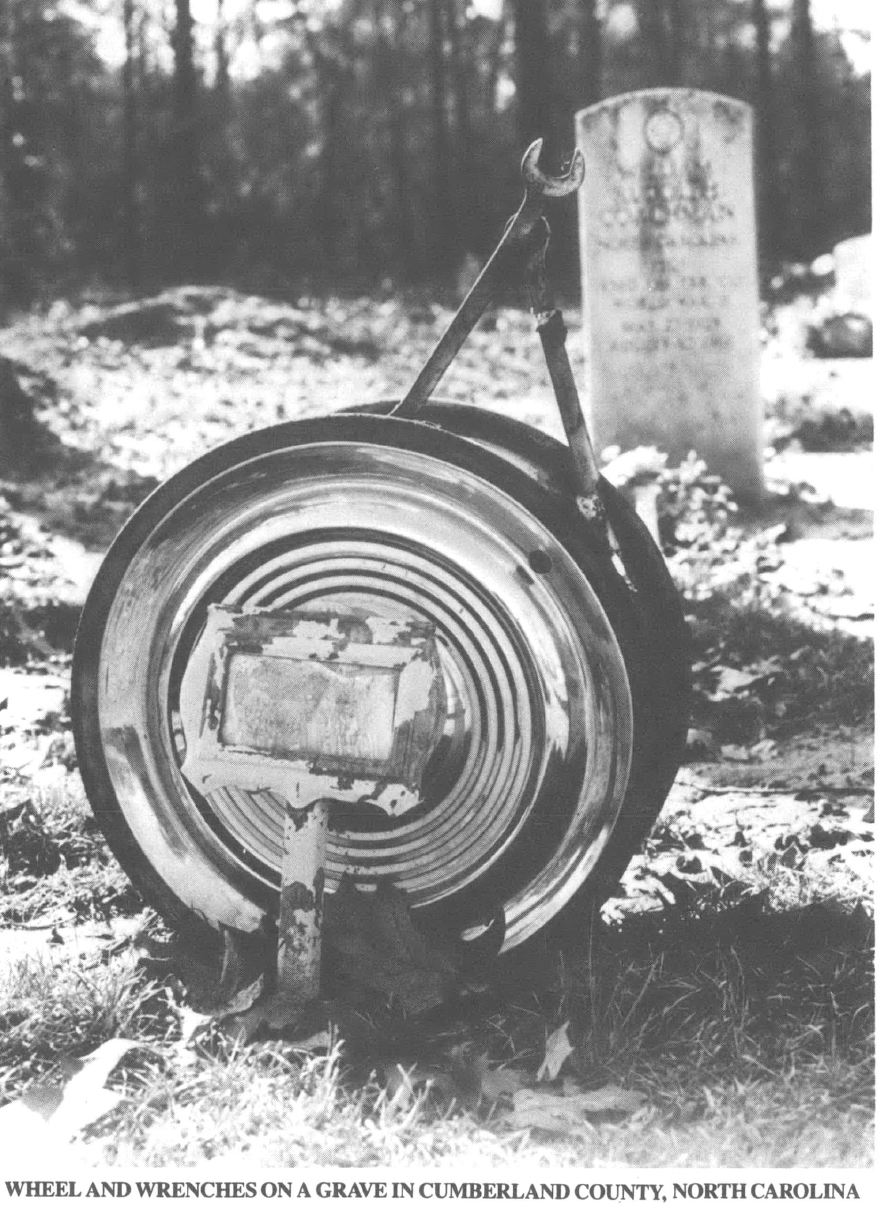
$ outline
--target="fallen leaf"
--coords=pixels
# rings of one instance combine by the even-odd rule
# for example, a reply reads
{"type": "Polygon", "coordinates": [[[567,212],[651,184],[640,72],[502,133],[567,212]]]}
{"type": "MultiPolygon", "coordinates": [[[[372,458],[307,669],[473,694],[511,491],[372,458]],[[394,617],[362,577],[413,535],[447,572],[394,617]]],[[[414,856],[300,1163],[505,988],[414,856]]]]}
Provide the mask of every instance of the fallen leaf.
{"type": "Polygon", "coordinates": [[[12,1143],[22,1142],[29,1151],[34,1151],[33,1136],[39,1134],[44,1151],[49,1151],[53,1145],[68,1144],[83,1130],[103,1117],[125,1100],[124,1095],[105,1089],[104,1085],[109,1075],[126,1054],[134,1050],[153,1052],[153,1048],[135,1041],[121,1038],[108,1040],[87,1056],[80,1058],[62,1058],[59,1064],[67,1079],[63,1086],[43,1084],[34,1085],[16,1101],[3,1108],[0,1126],[5,1151],[9,1150],[12,1143]]]}
{"type": "Polygon", "coordinates": [[[570,1056],[574,1049],[569,1040],[567,1032],[570,1023],[567,1021],[552,1034],[547,1039],[544,1059],[537,1073],[537,1080],[542,1080],[545,1075],[550,1082],[556,1079],[565,1060],[570,1056]]]}
{"type": "Polygon", "coordinates": [[[720,665],[715,671],[718,677],[714,691],[705,694],[708,700],[714,702],[719,702],[735,698],[743,694],[764,677],[763,675],[743,671],[720,665]]]}
{"type": "Polygon", "coordinates": [[[795,844],[791,844],[780,854],[778,859],[779,865],[783,866],[789,869],[803,869],[803,856],[795,844]]]}
{"type": "Polygon", "coordinates": [[[64,1087],[62,1102],[50,1118],[54,1129],[71,1136],[106,1114],[123,1100],[123,1096],[103,1088],[107,1078],[125,1055],[134,1050],[153,1052],[153,1048],[129,1039],[110,1039],[85,1057],[75,1059],[67,1058],[61,1061],[64,1070],[69,1073],[69,1079],[64,1087]]]}
{"type": "Polygon", "coordinates": [[[243,1013],[251,1008],[262,994],[264,986],[264,977],[261,975],[249,985],[235,993],[224,1006],[211,1011],[210,1017],[220,1020],[243,1013]]]}
{"type": "Polygon", "coordinates": [[[765,759],[772,756],[778,752],[778,746],[774,740],[766,738],[751,747],[749,750],[752,757],[761,759],[765,759]]]}
{"type": "MultiPolygon", "coordinates": [[[[20,1104],[47,1122],[57,1110],[64,1097],[63,1086],[38,1083],[32,1086],[21,1095],[20,1104]]],[[[19,1105],[19,1103],[12,1103],[13,1107],[19,1105]]]]}
{"type": "Polygon", "coordinates": [[[560,1134],[569,1134],[573,1131],[583,1133],[591,1131],[591,1125],[586,1116],[600,1114],[632,1114],[645,1102],[642,1095],[612,1086],[593,1091],[583,1091],[574,1083],[568,1083],[562,1093],[523,1089],[513,1093],[513,1110],[507,1118],[514,1128],[532,1128],[560,1134]]]}
{"type": "Polygon", "coordinates": [[[707,755],[715,751],[717,746],[712,733],[706,730],[694,728],[690,728],[687,733],[686,746],[686,755],[707,755]]]}
{"type": "Polygon", "coordinates": [[[737,762],[748,762],[753,758],[750,749],[744,746],[738,745],[730,745],[726,744],[721,746],[720,751],[721,757],[726,760],[737,762]]]}
{"type": "Polygon", "coordinates": [[[563,1094],[568,1097],[577,1097],[581,1104],[581,1109],[586,1113],[634,1113],[644,1105],[645,1097],[641,1093],[624,1089],[616,1086],[606,1086],[596,1090],[585,1090],[567,1077],[563,1086],[563,1094]]]}
{"type": "Polygon", "coordinates": [[[331,1036],[329,1031],[325,1030],[313,1034],[303,1039],[291,1041],[285,1045],[287,1050],[306,1052],[330,1049],[331,1043],[331,1036]]]}
{"type": "Polygon", "coordinates": [[[340,978],[349,991],[344,994],[351,1004],[357,1000],[358,990],[368,989],[398,999],[406,1014],[416,1015],[445,1002],[457,976],[457,966],[451,953],[428,944],[413,923],[405,895],[388,883],[383,883],[372,893],[359,891],[350,876],[345,875],[336,893],[327,899],[325,906],[324,941],[338,955],[340,978]]]}
{"type": "Polygon", "coordinates": [[[522,1088],[513,1095],[513,1110],[508,1120],[514,1128],[528,1128],[564,1134],[577,1130],[584,1131],[589,1130],[589,1126],[584,1120],[577,1100],[555,1093],[546,1093],[522,1088]]]}
{"type": "Polygon", "coordinates": [[[407,1110],[418,1100],[423,1097],[432,1096],[438,1104],[448,1106],[459,1101],[459,1096],[455,1083],[450,1075],[438,1069],[429,1069],[414,1065],[408,1067],[397,1062],[386,1069],[386,1082],[385,1091],[389,1101],[389,1108],[396,1111],[407,1110]]]}
{"type": "Polygon", "coordinates": [[[476,1054],[472,1045],[468,1043],[455,1045],[448,1053],[449,1072],[455,1087],[458,1099],[462,1104],[470,1108],[477,1108],[483,1095],[483,1084],[488,1066],[488,1055],[484,1053],[476,1054]]]}
{"type": "MultiPolygon", "coordinates": [[[[223,1026],[224,1030],[242,1043],[248,1043],[259,1034],[268,1031],[275,1031],[281,1034],[294,1034],[304,1021],[305,1007],[291,999],[289,995],[277,993],[265,1000],[253,1003],[240,1014],[226,1017],[223,1026]]],[[[301,1040],[292,1040],[289,1045],[306,1049],[312,1046],[324,1048],[329,1045],[329,1037],[325,1030],[301,1040]]]]}
{"type": "MultiPolygon", "coordinates": [[[[200,1031],[218,1022],[241,1020],[241,1016],[251,1010],[262,994],[264,986],[264,978],[261,974],[254,982],[233,995],[225,1005],[201,1011],[197,1011],[188,1006],[179,1004],[172,1000],[172,1005],[179,1020],[180,1036],[176,1045],[176,1050],[181,1059],[185,1059],[188,1051],[192,1049],[193,1041],[200,1031]]],[[[236,1037],[240,1037],[241,1028],[236,1026],[236,1037]]],[[[253,1030],[255,1034],[258,1023],[254,1023],[253,1030]]]]}
{"type": "Polygon", "coordinates": [[[239,942],[239,936],[227,928],[223,929],[224,951],[217,991],[214,998],[215,1007],[221,1007],[232,1001],[241,986],[245,965],[244,951],[239,942]]]}

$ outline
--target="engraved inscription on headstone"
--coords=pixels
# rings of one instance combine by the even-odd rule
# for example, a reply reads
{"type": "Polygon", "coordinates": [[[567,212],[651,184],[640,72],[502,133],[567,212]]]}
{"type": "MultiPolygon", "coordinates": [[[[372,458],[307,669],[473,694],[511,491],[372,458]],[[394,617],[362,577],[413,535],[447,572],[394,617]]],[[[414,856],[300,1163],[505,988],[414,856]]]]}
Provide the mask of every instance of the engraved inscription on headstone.
{"type": "Polygon", "coordinates": [[[762,415],[759,388],[759,312],[752,160],[752,118],[750,106],[726,97],[694,90],[656,89],[621,95],[577,114],[577,142],[586,159],[586,182],[579,195],[584,324],[587,349],[588,396],[594,440],[599,448],[656,443],[675,463],[693,449],[743,497],[757,497],[762,491],[762,415]]]}

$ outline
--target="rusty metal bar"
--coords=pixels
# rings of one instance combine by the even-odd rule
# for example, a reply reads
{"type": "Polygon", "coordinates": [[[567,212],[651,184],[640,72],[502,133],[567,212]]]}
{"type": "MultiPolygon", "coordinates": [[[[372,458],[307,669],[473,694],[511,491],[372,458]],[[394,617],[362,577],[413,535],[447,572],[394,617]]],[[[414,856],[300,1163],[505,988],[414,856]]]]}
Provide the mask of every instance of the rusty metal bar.
{"type": "Polygon", "coordinates": [[[329,800],[320,799],[304,809],[288,808],[285,816],[278,935],[278,990],[280,995],[289,997],[293,1004],[303,1004],[318,998],[320,988],[321,946],[324,887],[324,863],[330,804],[329,800]]]}
{"type": "Polygon", "coordinates": [[[561,418],[571,452],[575,476],[575,493],[579,509],[586,518],[603,521],[603,513],[597,490],[600,472],[582,409],[578,391],[565,344],[567,331],[561,312],[554,304],[546,273],[546,253],[550,236],[548,224],[543,220],[543,239],[530,256],[527,267],[527,284],[531,306],[561,418]]]}
{"type": "Polygon", "coordinates": [[[508,271],[518,263],[522,255],[522,248],[533,230],[533,220],[521,218],[526,204],[525,199],[520,209],[508,223],[503,236],[447,328],[406,394],[392,412],[397,417],[414,418],[430,397],[466,340],[495,296],[508,271]]]}

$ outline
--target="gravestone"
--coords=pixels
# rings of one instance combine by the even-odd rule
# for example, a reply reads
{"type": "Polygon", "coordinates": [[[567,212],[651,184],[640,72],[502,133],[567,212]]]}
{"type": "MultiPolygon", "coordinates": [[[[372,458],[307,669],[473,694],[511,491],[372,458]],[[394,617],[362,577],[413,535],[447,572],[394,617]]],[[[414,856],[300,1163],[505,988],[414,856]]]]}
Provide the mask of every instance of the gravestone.
{"type": "Polygon", "coordinates": [[[762,490],[762,410],[759,389],[759,307],[752,160],[752,114],[749,105],[719,95],[686,89],[653,89],[618,96],[582,111],[576,116],[577,142],[586,159],[586,181],[579,195],[584,321],[591,430],[597,449],[655,444],[676,464],[693,450],[743,498],[758,498],[762,490]]]}
{"type": "Polygon", "coordinates": [[[843,308],[870,317],[872,297],[872,238],[870,234],[851,238],[837,244],[833,251],[835,267],[835,295],[837,304],[843,308]]]}

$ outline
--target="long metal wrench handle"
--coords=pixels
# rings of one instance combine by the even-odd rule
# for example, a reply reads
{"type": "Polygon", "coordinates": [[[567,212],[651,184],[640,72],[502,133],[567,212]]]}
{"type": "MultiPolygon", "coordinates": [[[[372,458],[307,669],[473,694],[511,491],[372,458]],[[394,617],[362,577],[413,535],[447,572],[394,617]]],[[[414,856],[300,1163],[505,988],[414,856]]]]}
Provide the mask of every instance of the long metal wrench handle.
{"type": "Polygon", "coordinates": [[[583,182],[585,169],[582,153],[577,150],[566,172],[557,177],[548,176],[538,166],[543,141],[539,139],[532,143],[523,157],[521,171],[526,186],[521,206],[508,223],[497,246],[409,390],[392,412],[397,417],[414,418],[427,401],[465,341],[494,297],[509,267],[518,259],[523,259],[531,248],[533,235],[545,240],[542,211],[545,198],[559,198],[577,190],[583,182]]]}
{"type": "Polygon", "coordinates": [[[578,390],[566,348],[567,329],[560,310],[554,305],[546,274],[545,261],[550,231],[544,221],[544,239],[534,247],[528,259],[526,276],[531,308],[542,345],[548,370],[572,457],[575,477],[575,496],[580,512],[588,519],[602,520],[602,507],[598,494],[599,468],[580,402],[578,390]]]}

